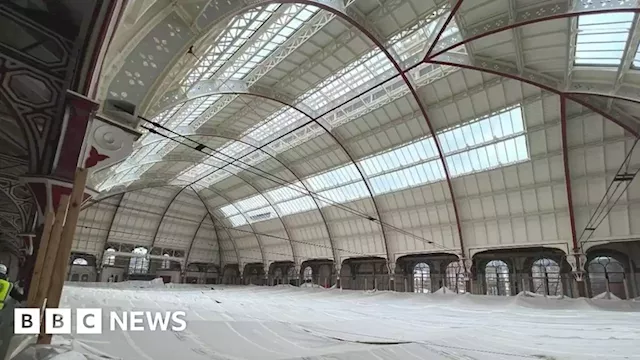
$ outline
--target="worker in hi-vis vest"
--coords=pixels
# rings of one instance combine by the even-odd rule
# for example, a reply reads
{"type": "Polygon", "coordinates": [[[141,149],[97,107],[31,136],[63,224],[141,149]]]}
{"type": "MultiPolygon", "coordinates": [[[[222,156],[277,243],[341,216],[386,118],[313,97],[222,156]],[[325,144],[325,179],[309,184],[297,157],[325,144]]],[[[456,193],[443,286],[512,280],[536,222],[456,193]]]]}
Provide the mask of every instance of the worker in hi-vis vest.
{"type": "Polygon", "coordinates": [[[19,291],[14,286],[14,284],[7,280],[7,268],[4,264],[0,264],[0,310],[3,309],[8,296],[19,302],[25,301],[25,296],[19,291]]]}

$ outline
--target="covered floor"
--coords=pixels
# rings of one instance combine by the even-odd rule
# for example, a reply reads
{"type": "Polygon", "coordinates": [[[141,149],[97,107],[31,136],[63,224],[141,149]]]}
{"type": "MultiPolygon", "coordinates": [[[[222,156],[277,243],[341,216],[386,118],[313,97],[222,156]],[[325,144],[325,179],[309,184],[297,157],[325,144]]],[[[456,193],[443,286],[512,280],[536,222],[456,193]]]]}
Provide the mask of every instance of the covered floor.
{"type": "Polygon", "coordinates": [[[73,242],[67,280],[74,282],[114,282],[163,278],[166,283],[318,286],[328,288],[430,293],[439,291],[510,296],[526,291],[548,296],[634,299],[640,292],[640,186],[635,178],[640,166],[640,117],[639,3],[635,1],[384,0],[219,1],[215,0],[61,1],[40,2],[11,0],[0,5],[0,184],[0,260],[10,267],[10,278],[25,280],[28,289],[47,211],[56,211],[64,194],[69,194],[76,166],[91,169],[73,242]]]}
{"type": "Polygon", "coordinates": [[[137,310],[187,311],[187,328],[182,332],[111,332],[101,335],[76,335],[74,339],[107,354],[124,359],[241,359],[252,360],[291,359],[388,360],[411,359],[480,359],[484,360],[547,359],[633,359],[637,357],[637,344],[640,340],[640,303],[604,300],[567,299],[551,302],[541,297],[520,296],[508,298],[445,294],[422,295],[381,292],[366,292],[345,290],[303,289],[285,285],[276,287],[240,286],[222,286],[194,288],[97,288],[95,283],[65,287],[64,305],[76,308],[101,308],[105,311],[126,308],[137,310]]]}

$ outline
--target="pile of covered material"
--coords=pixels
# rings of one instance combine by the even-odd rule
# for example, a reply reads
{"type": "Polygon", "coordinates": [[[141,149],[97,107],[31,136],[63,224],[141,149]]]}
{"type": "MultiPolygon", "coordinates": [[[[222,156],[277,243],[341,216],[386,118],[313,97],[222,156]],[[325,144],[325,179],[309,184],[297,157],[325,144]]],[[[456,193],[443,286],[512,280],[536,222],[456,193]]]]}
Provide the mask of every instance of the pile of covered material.
{"type": "Polygon", "coordinates": [[[50,345],[41,345],[31,344],[22,350],[16,355],[6,359],[17,360],[118,360],[121,358],[113,357],[78,341],[56,341],[50,345]]]}

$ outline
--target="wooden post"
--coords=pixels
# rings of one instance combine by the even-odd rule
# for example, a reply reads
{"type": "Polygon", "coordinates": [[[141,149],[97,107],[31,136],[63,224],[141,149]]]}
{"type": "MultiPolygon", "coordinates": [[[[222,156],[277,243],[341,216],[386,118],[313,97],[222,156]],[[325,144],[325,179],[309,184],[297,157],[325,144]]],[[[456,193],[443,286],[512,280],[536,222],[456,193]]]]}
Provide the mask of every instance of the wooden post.
{"type": "MultiPolygon", "coordinates": [[[[71,250],[82,203],[83,202],[88,170],[79,168],[76,172],[74,184],[69,201],[70,201],[65,223],[63,229],[55,261],[54,269],[51,276],[51,281],[47,295],[47,308],[58,308],[60,301],[63,287],[67,271],[71,250]]],[[[40,336],[38,340],[38,344],[50,344],[52,335],[45,334],[40,336]]]]}
{"type": "Polygon", "coordinates": [[[36,304],[36,295],[37,295],[41,277],[43,273],[43,268],[45,260],[47,257],[49,248],[48,248],[51,232],[55,218],[54,211],[48,210],[45,216],[45,221],[39,244],[36,260],[34,267],[30,286],[31,290],[28,294],[27,305],[29,307],[38,307],[42,304],[36,304]]]}
{"type": "Polygon", "coordinates": [[[69,197],[65,195],[61,197],[60,202],[56,211],[55,218],[49,237],[48,244],[42,267],[42,275],[39,280],[38,286],[32,289],[34,293],[33,305],[28,305],[31,307],[41,307],[47,295],[55,262],[57,252],[66,215],[66,213],[69,201],[69,197]]]}

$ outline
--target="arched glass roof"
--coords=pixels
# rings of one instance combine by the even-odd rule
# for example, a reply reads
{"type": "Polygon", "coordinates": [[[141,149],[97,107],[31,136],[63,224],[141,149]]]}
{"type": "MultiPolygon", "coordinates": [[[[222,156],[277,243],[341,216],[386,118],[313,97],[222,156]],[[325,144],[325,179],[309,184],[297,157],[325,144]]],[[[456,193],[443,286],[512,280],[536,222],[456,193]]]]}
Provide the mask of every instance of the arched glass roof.
{"type": "MultiPolygon", "coordinates": [[[[467,258],[480,249],[505,246],[546,245],[567,249],[577,246],[612,172],[627,160],[632,168],[638,164],[634,146],[640,123],[635,115],[640,77],[636,69],[639,38],[637,8],[631,3],[608,4],[540,2],[534,3],[403,0],[380,2],[353,1],[282,3],[262,1],[251,7],[230,3],[214,12],[210,1],[196,1],[173,12],[154,2],[133,24],[122,28],[106,58],[116,71],[104,75],[103,96],[135,102],[145,116],[143,135],[126,161],[93,176],[91,182],[102,194],[85,210],[76,246],[86,252],[102,253],[107,243],[117,242],[161,248],[184,249],[186,258],[222,264],[285,261],[301,262],[311,258],[345,259],[356,256],[380,256],[392,260],[412,252],[445,251],[467,258]]],[[[640,233],[630,219],[640,212],[630,189],[615,206],[623,214],[624,234],[614,236],[614,228],[598,230],[588,241],[640,233]]]]}

